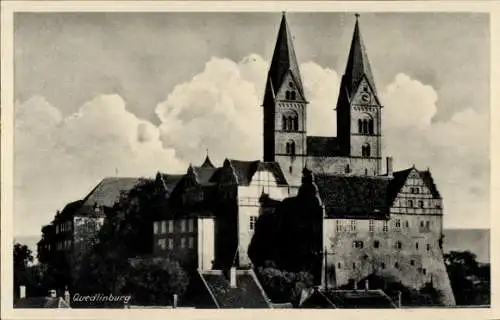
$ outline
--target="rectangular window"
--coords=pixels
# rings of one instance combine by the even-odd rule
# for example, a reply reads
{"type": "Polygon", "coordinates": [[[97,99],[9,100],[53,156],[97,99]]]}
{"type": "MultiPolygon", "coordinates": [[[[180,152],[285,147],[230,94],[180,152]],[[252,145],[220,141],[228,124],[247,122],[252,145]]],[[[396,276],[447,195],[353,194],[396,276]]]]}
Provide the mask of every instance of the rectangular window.
{"type": "Polygon", "coordinates": [[[187,238],[183,237],[181,239],[181,248],[185,248],[186,246],[186,239],[187,238]]]}
{"type": "Polygon", "coordinates": [[[189,219],[188,222],[188,230],[189,232],[193,232],[194,230],[194,219],[189,219]]]}
{"type": "Polygon", "coordinates": [[[419,200],[421,201],[418,202],[419,208],[424,208],[424,201],[419,200]]]}
{"type": "Polygon", "coordinates": [[[426,221],[426,229],[429,230],[430,228],[430,221],[426,221]]]}
{"type": "Polygon", "coordinates": [[[350,231],[354,232],[355,230],[356,232],[356,220],[351,220],[350,225],[350,231]]]}
{"type": "Polygon", "coordinates": [[[369,230],[370,232],[374,232],[374,220],[369,220],[369,230]]]}
{"type": "Polygon", "coordinates": [[[405,228],[409,228],[409,221],[405,221],[405,228]]]}
{"type": "Polygon", "coordinates": [[[374,248],[379,248],[380,243],[378,242],[380,241],[376,240],[374,242],[374,248]]]}
{"type": "Polygon", "coordinates": [[[160,232],[161,234],[165,234],[167,231],[166,221],[161,221],[161,225],[160,232]]]}
{"type": "Polygon", "coordinates": [[[258,218],[254,216],[250,216],[249,228],[252,232],[255,228],[255,226],[257,219],[258,218]]]}
{"type": "Polygon", "coordinates": [[[188,242],[188,247],[191,249],[195,248],[194,247],[194,237],[189,237],[188,242]]]}
{"type": "Polygon", "coordinates": [[[396,228],[400,228],[401,226],[401,222],[398,218],[396,221],[395,219],[395,226],[396,228]]]}
{"type": "Polygon", "coordinates": [[[166,239],[158,239],[158,245],[162,250],[166,249],[166,239]]]}
{"type": "Polygon", "coordinates": [[[389,222],[385,221],[383,223],[383,232],[388,232],[388,223],[389,222]]]}
{"type": "Polygon", "coordinates": [[[173,233],[173,220],[167,220],[167,232],[169,233],[173,233]]]}
{"type": "Polygon", "coordinates": [[[169,249],[173,249],[174,245],[174,243],[173,238],[169,238],[168,241],[168,247],[169,249]]]}
{"type": "Polygon", "coordinates": [[[185,219],[181,219],[180,221],[181,227],[181,232],[186,232],[186,221],[185,219]]]}
{"type": "Polygon", "coordinates": [[[336,230],[337,232],[341,232],[342,230],[342,225],[340,220],[336,220],[336,230]]]}
{"type": "Polygon", "coordinates": [[[428,244],[426,245],[427,251],[430,251],[430,247],[431,249],[430,244],[428,244]]]}
{"type": "Polygon", "coordinates": [[[419,248],[419,244],[417,241],[415,245],[416,250],[420,249],[419,248]]]}
{"type": "Polygon", "coordinates": [[[159,222],[155,221],[153,226],[154,228],[154,234],[158,234],[158,226],[159,222]]]}

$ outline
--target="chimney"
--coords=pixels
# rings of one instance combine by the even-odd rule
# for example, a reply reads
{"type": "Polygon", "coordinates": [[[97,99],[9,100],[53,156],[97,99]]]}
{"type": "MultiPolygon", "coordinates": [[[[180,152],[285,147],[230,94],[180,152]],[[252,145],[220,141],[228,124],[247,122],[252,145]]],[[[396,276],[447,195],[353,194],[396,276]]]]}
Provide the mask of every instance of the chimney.
{"type": "Polygon", "coordinates": [[[71,303],[70,298],[70,294],[68,289],[66,286],[64,293],[64,300],[69,304],[71,303]]]}
{"type": "Polygon", "coordinates": [[[236,278],[236,267],[231,267],[230,272],[230,286],[231,288],[235,288],[237,287],[236,278]]]}
{"type": "Polygon", "coordinates": [[[20,297],[21,299],[26,297],[26,288],[23,284],[21,287],[20,285],[20,297]]]}
{"type": "Polygon", "coordinates": [[[386,157],[386,172],[388,177],[392,177],[393,173],[393,161],[392,157],[386,157]]]}
{"type": "Polygon", "coordinates": [[[369,290],[369,281],[367,278],[365,281],[365,290],[369,291],[367,290],[369,290]]]}
{"type": "Polygon", "coordinates": [[[177,308],[178,302],[178,296],[179,295],[175,294],[173,296],[173,308],[177,308]]]}

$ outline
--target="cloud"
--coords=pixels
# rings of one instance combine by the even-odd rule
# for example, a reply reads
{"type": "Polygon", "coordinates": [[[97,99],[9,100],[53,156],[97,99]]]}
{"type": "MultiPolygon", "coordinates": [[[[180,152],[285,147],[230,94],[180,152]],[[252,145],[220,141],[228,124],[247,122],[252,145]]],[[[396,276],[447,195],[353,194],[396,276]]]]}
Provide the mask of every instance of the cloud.
{"type": "Polygon", "coordinates": [[[438,109],[436,103],[439,97],[434,89],[415,80],[404,74],[398,74],[382,95],[382,100],[385,105],[383,112],[384,142],[384,154],[393,156],[395,165],[401,169],[415,164],[418,168],[425,169],[429,167],[435,179],[444,201],[445,209],[445,227],[454,227],[483,228],[489,226],[489,178],[490,174],[489,155],[489,118],[487,114],[477,113],[472,107],[454,114],[449,121],[431,122],[438,109]]]}
{"type": "MultiPolygon", "coordinates": [[[[104,95],[87,102],[75,113],[66,117],[41,97],[35,97],[16,105],[15,162],[15,232],[25,234],[38,233],[41,225],[49,222],[56,209],[60,209],[68,202],[82,197],[105,176],[113,176],[117,168],[120,176],[135,176],[150,175],[159,170],[169,172],[184,172],[189,161],[197,165],[203,160],[206,148],[215,162],[220,164],[225,157],[251,160],[262,158],[262,98],[268,65],[263,58],[253,53],[238,62],[214,57],[206,63],[204,70],[187,82],[178,84],[155,109],[161,124],[157,126],[132,114],[121,97],[116,95],[104,95]],[[33,222],[29,227],[22,223],[28,219],[33,222]]],[[[381,88],[380,95],[383,105],[383,154],[393,156],[396,170],[406,168],[414,164],[421,169],[430,168],[445,201],[446,227],[489,227],[489,139],[488,116],[468,109],[455,114],[450,120],[443,122],[430,122],[437,111],[438,96],[435,89],[401,73],[386,88],[381,88]]],[[[308,131],[310,135],[335,135],[336,130],[334,109],[340,82],[338,74],[313,62],[300,65],[308,104],[308,131]]]]}
{"type": "Polygon", "coordinates": [[[119,176],[151,176],[158,170],[173,172],[185,172],[186,164],[177,159],[174,149],[163,149],[158,128],[149,122],[138,118],[127,110],[123,99],[116,95],[105,95],[96,98],[84,104],[76,113],[64,118],[56,107],[50,105],[43,97],[34,97],[22,103],[18,102],[15,107],[16,116],[15,137],[15,218],[14,225],[16,234],[38,234],[42,225],[48,223],[57,210],[61,209],[67,202],[81,199],[104,177],[115,176],[117,171],[119,176]]]}

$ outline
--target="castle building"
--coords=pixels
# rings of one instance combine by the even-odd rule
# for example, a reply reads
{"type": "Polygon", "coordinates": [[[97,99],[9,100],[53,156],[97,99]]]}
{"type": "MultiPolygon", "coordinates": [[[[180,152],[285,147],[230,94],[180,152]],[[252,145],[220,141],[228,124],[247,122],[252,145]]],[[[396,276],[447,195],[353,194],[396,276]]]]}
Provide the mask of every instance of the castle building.
{"type": "MultiPolygon", "coordinates": [[[[361,281],[373,274],[386,274],[417,290],[429,282],[443,293],[443,303],[449,305],[455,303],[442,253],[443,201],[429,170],[423,171],[413,167],[393,172],[391,157],[387,157],[385,169],[382,173],[382,109],[368,57],[362,39],[357,15],[351,45],[336,104],[337,137],[307,136],[307,102],[289,26],[283,13],[274,52],[267,77],[263,103],[264,160],[246,161],[225,159],[220,167],[214,165],[208,156],[200,166],[190,165],[185,174],[177,175],[158,173],[153,181],[165,201],[150,227],[153,234],[152,255],[174,257],[189,271],[227,270],[234,266],[247,269],[266,260],[277,260],[311,269],[317,274],[316,281],[326,288],[336,288],[361,281]]],[[[75,212],[46,230],[49,234],[69,231],[75,236],[74,227],[77,217],[88,216],[90,211],[111,205],[118,200],[120,191],[130,190],[139,180],[105,180],[78,205],[75,212]]],[[[49,243],[43,240],[40,244],[45,249],[49,243]]],[[[61,246],[58,241],[51,249],[61,246]]]]}
{"type": "MultiPolygon", "coordinates": [[[[336,107],[337,115],[337,137],[307,136],[307,103],[290,30],[284,13],[283,15],[267,79],[263,103],[264,123],[264,161],[275,161],[279,163],[291,185],[300,185],[301,170],[306,166],[314,172],[337,174],[347,174],[376,176],[381,174],[381,114],[382,106],[379,100],[374,79],[362,39],[358,20],[356,22],[346,67],[342,80],[336,107]]],[[[332,100],[332,110],[335,105],[332,100]]]]}

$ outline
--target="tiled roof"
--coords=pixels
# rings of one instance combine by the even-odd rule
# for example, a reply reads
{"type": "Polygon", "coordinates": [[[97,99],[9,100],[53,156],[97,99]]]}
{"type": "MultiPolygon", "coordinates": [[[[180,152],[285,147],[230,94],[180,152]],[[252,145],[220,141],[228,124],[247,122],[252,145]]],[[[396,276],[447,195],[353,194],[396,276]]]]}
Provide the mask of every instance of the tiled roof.
{"type": "MultiPolygon", "coordinates": [[[[248,186],[252,180],[254,174],[258,171],[263,171],[265,170],[271,172],[274,176],[276,180],[279,185],[288,185],[281,168],[278,163],[274,162],[263,162],[258,160],[252,161],[246,161],[230,159],[226,159],[225,163],[230,165],[237,179],[238,185],[243,186],[248,186]]],[[[212,176],[210,180],[212,182],[216,182],[220,173],[225,168],[223,167],[217,169],[212,176]]]]}
{"type": "Polygon", "coordinates": [[[69,304],[63,299],[59,297],[26,297],[28,298],[23,298],[18,301],[14,306],[14,308],[70,308],[69,304]]]}
{"type": "Polygon", "coordinates": [[[209,291],[211,296],[218,308],[270,308],[270,302],[252,270],[236,270],[236,278],[237,286],[231,289],[229,279],[219,270],[209,270],[200,273],[201,278],[209,291]]]}
{"type": "Polygon", "coordinates": [[[381,290],[327,290],[322,293],[338,308],[353,308],[358,309],[367,308],[371,309],[378,308],[397,308],[389,296],[388,296],[381,290]]]}
{"type": "Polygon", "coordinates": [[[144,179],[138,178],[122,178],[108,177],[110,178],[105,178],[91,191],[83,201],[83,204],[77,212],[77,214],[88,214],[94,206],[103,207],[112,207],[120,198],[121,192],[129,192],[144,179]]]}
{"type": "Polygon", "coordinates": [[[362,176],[317,175],[314,179],[318,189],[320,197],[324,205],[326,215],[330,217],[336,217],[362,219],[383,219],[387,218],[389,211],[389,206],[387,194],[388,187],[390,180],[386,178],[362,176]]]}
{"type": "Polygon", "coordinates": [[[307,136],[307,152],[309,156],[331,156],[340,155],[340,148],[338,144],[338,141],[336,137],[309,136],[307,136]]]}

